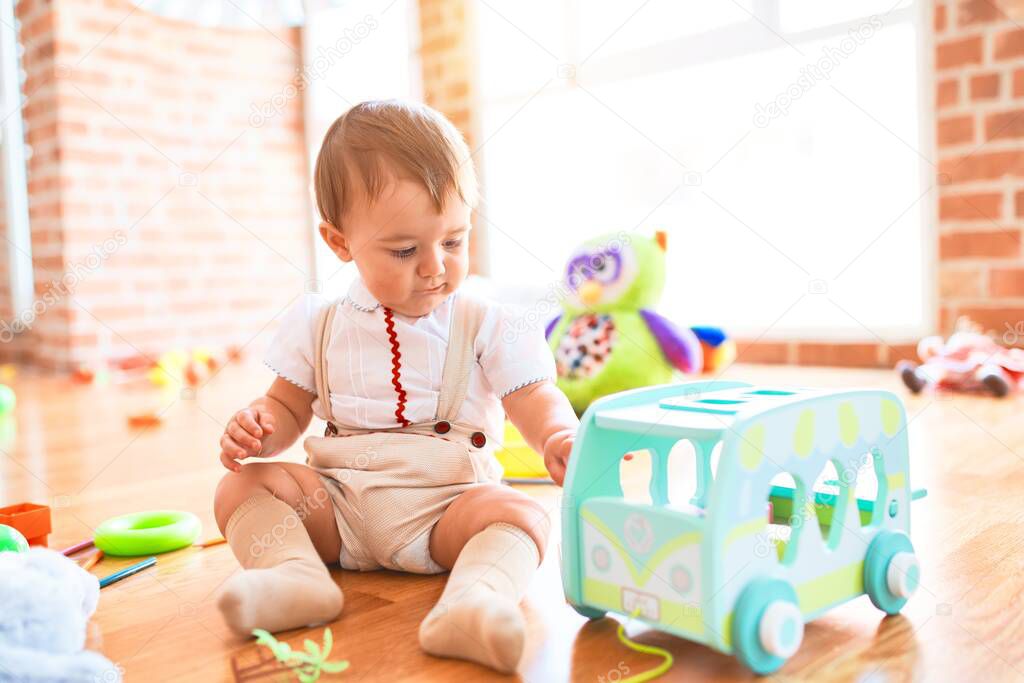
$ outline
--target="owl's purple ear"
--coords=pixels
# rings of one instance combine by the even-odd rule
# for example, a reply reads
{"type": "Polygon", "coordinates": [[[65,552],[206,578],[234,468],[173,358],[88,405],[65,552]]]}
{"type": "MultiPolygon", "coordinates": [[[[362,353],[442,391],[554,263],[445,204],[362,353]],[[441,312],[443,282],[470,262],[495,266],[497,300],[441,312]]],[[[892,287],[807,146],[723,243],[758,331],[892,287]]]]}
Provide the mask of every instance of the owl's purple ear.
{"type": "Polygon", "coordinates": [[[662,230],[657,230],[654,235],[654,239],[655,241],[663,252],[667,250],[667,232],[662,230]]]}

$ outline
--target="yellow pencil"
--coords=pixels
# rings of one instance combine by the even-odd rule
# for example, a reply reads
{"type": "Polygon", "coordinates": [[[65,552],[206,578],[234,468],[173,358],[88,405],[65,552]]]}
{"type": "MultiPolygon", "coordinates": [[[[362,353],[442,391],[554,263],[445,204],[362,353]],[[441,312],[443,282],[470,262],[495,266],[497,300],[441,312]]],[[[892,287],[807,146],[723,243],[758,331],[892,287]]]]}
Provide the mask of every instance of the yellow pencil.
{"type": "Polygon", "coordinates": [[[200,543],[196,544],[197,547],[205,548],[221,544],[226,542],[226,538],[222,537],[215,538],[209,539],[200,543]]]}
{"type": "Polygon", "coordinates": [[[84,570],[89,571],[93,567],[103,558],[104,554],[102,550],[97,550],[96,552],[87,558],[81,566],[84,570]]]}

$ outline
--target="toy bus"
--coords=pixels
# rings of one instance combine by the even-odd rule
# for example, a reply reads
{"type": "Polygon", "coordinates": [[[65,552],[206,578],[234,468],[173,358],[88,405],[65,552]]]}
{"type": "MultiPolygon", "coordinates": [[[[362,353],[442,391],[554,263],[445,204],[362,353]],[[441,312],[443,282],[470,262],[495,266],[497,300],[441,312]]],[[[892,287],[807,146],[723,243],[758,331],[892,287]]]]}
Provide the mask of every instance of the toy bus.
{"type": "Polygon", "coordinates": [[[772,673],[799,649],[806,623],[865,592],[876,607],[889,614],[898,613],[919,584],[920,568],[909,536],[911,498],[905,409],[896,394],[875,390],[844,391],[756,386],[734,381],[704,381],[653,387],[615,394],[594,402],[583,415],[564,483],[562,561],[563,586],[568,603],[586,618],[602,618],[608,611],[635,616],[651,626],[734,655],[756,673],[772,673]],[[694,496],[683,503],[669,500],[668,458],[681,439],[691,442],[696,464],[694,496]],[[619,462],[645,450],[650,459],[649,501],[635,501],[624,496],[619,462]],[[857,498],[859,480],[871,478],[870,495],[857,498]],[[711,454],[719,447],[716,466],[711,454]]]}

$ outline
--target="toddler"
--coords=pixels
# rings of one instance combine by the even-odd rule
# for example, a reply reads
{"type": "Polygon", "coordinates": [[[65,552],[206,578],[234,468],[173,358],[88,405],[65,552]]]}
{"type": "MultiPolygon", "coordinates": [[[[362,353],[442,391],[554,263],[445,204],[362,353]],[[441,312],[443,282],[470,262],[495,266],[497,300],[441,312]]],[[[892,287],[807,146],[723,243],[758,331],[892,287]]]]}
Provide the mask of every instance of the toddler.
{"type": "Polygon", "coordinates": [[[324,563],[362,571],[382,568],[424,574],[452,571],[439,601],[419,626],[419,643],[429,654],[468,659],[507,673],[516,669],[523,648],[525,624],[518,604],[545,551],[550,523],[542,507],[523,493],[500,484],[501,468],[492,454],[506,414],[543,458],[552,478],[561,485],[578,421],[566,397],[554,386],[554,361],[539,329],[510,340],[508,331],[518,329],[507,310],[458,291],[467,273],[470,212],[476,198],[476,178],[465,141],[448,121],[431,108],[394,101],[360,103],[335,121],[326,134],[317,159],[314,180],[322,238],[342,262],[354,261],[359,275],[343,300],[328,302],[310,293],[290,307],[265,359],[278,376],[267,392],[233,417],[221,439],[221,461],[229,470],[216,491],[215,516],[242,569],[227,580],[217,602],[231,629],[247,636],[254,627],[277,631],[330,621],[339,616],[344,598],[324,563]],[[305,438],[307,465],[279,462],[239,464],[242,459],[279,455],[305,432],[313,415],[327,421],[326,434],[305,438]]]}

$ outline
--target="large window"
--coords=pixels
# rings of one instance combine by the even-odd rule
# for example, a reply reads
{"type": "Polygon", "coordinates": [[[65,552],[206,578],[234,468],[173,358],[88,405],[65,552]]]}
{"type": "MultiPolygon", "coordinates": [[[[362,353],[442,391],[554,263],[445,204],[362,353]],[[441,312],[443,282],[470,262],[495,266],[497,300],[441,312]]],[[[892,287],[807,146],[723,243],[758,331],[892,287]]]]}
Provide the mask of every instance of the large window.
{"type": "Polygon", "coordinates": [[[849,2],[628,0],[610,3],[484,0],[478,8],[483,131],[480,146],[485,197],[480,213],[488,233],[490,275],[506,284],[555,281],[572,246],[603,231],[669,231],[669,277],[660,310],[678,322],[719,324],[742,336],[882,338],[888,341],[919,334],[929,323],[930,246],[925,231],[930,215],[934,172],[927,121],[922,122],[919,30],[924,9],[907,0],[849,2]]]}

